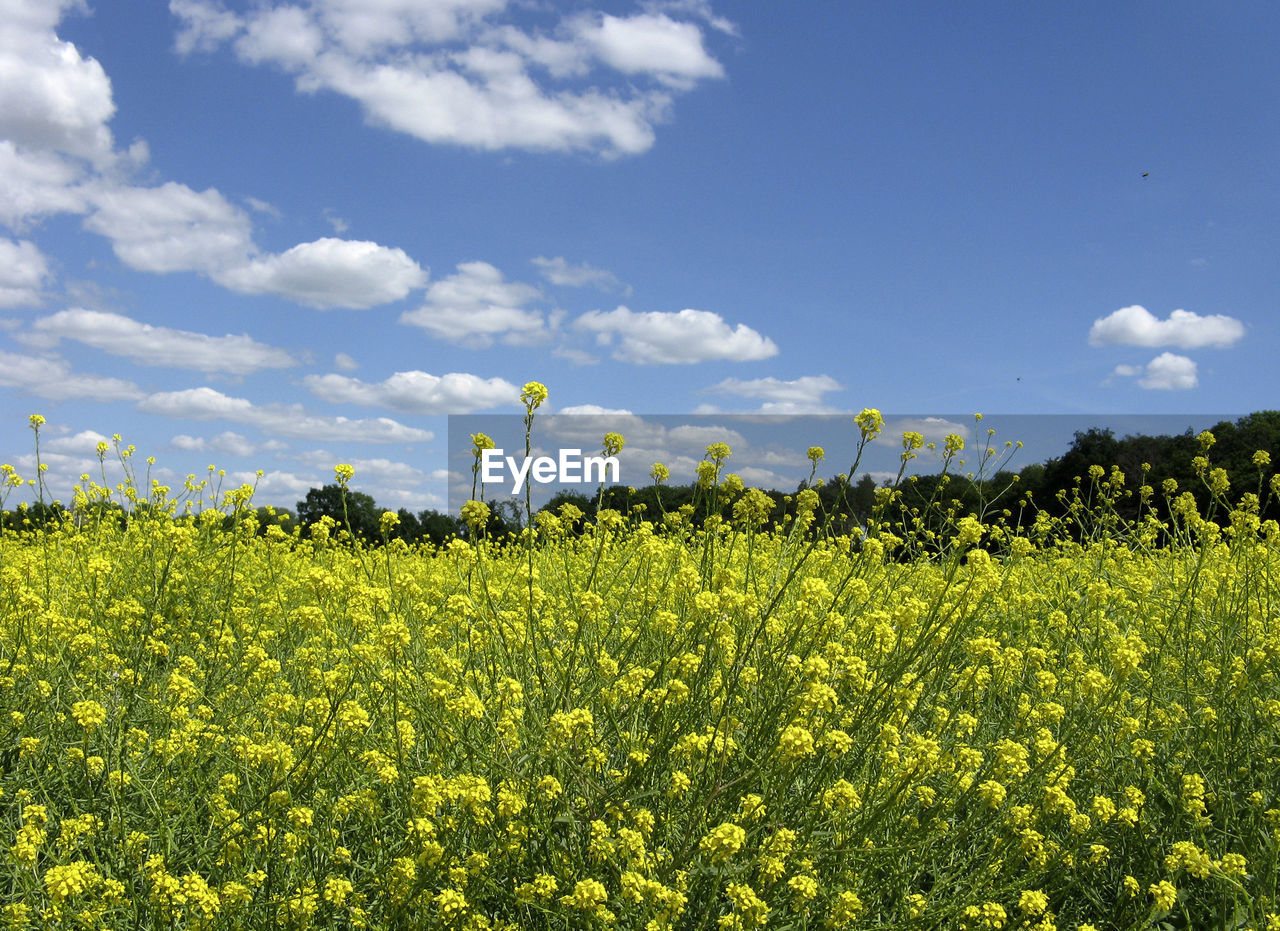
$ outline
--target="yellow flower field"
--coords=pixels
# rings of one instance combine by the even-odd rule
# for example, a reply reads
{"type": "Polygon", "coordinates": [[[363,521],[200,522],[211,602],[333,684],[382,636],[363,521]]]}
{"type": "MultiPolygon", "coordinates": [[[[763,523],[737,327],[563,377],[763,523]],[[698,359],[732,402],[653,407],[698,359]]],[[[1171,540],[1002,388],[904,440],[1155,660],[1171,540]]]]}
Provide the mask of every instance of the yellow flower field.
{"type": "MultiPolygon", "coordinates": [[[[1280,532],[1239,501],[1225,530],[1185,506],[1169,534],[1106,520],[1106,483],[1095,477],[1092,510],[1016,532],[966,519],[931,556],[906,556],[913,529],[869,527],[867,538],[825,535],[809,501],[789,524],[771,524],[750,492],[721,475],[728,448],[712,453],[707,486],[744,503],[732,519],[695,529],[679,516],[604,513],[580,535],[556,518],[541,518],[536,539],[455,541],[442,548],[353,544],[327,522],[307,534],[257,533],[246,491],[185,512],[159,488],[126,526],[101,515],[0,535],[0,921],[13,928],[880,928],[979,929],[1280,928],[1280,532]]],[[[86,483],[82,503],[111,494],[86,483]]]]}

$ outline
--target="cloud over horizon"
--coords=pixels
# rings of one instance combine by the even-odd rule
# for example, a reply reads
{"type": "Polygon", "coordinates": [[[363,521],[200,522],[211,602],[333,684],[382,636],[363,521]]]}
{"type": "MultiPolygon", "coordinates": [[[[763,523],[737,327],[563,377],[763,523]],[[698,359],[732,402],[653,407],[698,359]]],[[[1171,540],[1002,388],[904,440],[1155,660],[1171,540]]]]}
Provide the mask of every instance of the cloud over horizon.
{"type": "Polygon", "coordinates": [[[634,312],[623,305],[610,312],[589,311],[574,321],[574,328],[595,333],[599,345],[612,346],[616,337],[619,346],[613,354],[617,360],[642,364],[689,364],[713,360],[736,361],[755,361],[776,355],[780,350],[773,341],[744,324],[732,327],[717,313],[692,309],[675,312],[634,312]]]}
{"type": "Polygon", "coordinates": [[[1165,346],[1187,349],[1207,347],[1230,347],[1244,336],[1244,324],[1235,318],[1218,314],[1203,316],[1182,309],[1174,310],[1166,320],[1160,320],[1142,306],[1135,305],[1116,310],[1108,316],[1095,320],[1090,330],[1089,341],[1093,346],[1116,345],[1130,345],[1155,348],[1165,346]]]}
{"type": "Polygon", "coordinates": [[[800,413],[833,413],[836,409],[823,403],[823,395],[842,389],[842,385],[829,375],[814,376],[804,376],[791,380],[781,380],[771,376],[747,380],[728,378],[706,389],[709,392],[762,400],[760,412],[781,414],[800,413]]]}

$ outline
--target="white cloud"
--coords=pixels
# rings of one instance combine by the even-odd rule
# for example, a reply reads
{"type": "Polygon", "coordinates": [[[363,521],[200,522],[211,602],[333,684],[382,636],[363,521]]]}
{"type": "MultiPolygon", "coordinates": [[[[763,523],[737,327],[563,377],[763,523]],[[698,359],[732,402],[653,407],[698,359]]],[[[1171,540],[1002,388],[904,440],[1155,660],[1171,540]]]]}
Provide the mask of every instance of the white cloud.
{"type": "Polygon", "coordinates": [[[594,365],[600,362],[599,358],[586,351],[570,347],[560,346],[552,349],[552,355],[559,358],[564,358],[576,366],[594,365]]]}
{"type": "Polygon", "coordinates": [[[326,450],[310,450],[300,454],[296,457],[304,463],[331,472],[334,466],[340,463],[350,464],[355,470],[356,484],[379,483],[408,484],[415,485],[427,480],[428,476],[424,472],[409,464],[384,458],[374,458],[342,457],[326,450]]]}
{"type": "Polygon", "coordinates": [[[33,242],[22,240],[11,240],[0,238],[0,307],[15,307],[36,305],[42,301],[41,291],[49,273],[47,260],[33,242]]]}
{"type": "Polygon", "coordinates": [[[135,383],[115,378],[74,373],[68,364],[62,359],[20,355],[0,351],[0,386],[17,388],[27,394],[53,400],[82,398],[100,401],[131,400],[140,397],[142,393],[135,383]]]}
{"type": "Polygon", "coordinates": [[[75,163],[54,153],[19,149],[10,141],[0,139],[0,223],[12,228],[20,228],[28,221],[48,215],[66,212],[79,213],[87,209],[84,189],[79,185],[83,172],[75,163]]]}
{"type": "Polygon", "coordinates": [[[110,239],[117,257],[134,269],[156,273],[199,271],[223,286],[240,293],[273,295],[316,308],[366,308],[400,299],[427,281],[427,273],[403,251],[369,242],[324,238],[297,245],[280,254],[260,254],[253,242],[249,216],[213,188],[198,193],[182,183],[169,182],[156,188],[105,186],[92,196],[96,209],[85,222],[85,227],[110,239]]]}
{"type": "MultiPolygon", "coordinates": [[[[42,440],[39,462],[46,470],[43,475],[46,494],[55,500],[68,504],[72,501],[73,489],[80,481],[80,477],[86,474],[101,483],[104,471],[106,478],[105,484],[111,487],[127,479],[118,461],[113,461],[113,454],[108,456],[104,463],[100,463],[94,449],[81,452],[58,452],[51,448],[48,441],[42,440]]],[[[14,457],[13,462],[19,474],[29,479],[34,479],[38,469],[35,454],[23,454],[14,457]]],[[[151,470],[150,476],[166,484],[171,484],[171,479],[175,477],[168,470],[158,467],[151,470]]],[[[36,499],[29,489],[23,489],[26,498],[31,501],[36,499]]]]}
{"type": "Polygon", "coordinates": [[[98,61],[84,58],[72,43],[61,40],[53,31],[66,9],[81,6],[78,2],[18,2],[7,0],[0,8],[3,23],[0,27],[0,135],[18,145],[56,151],[101,162],[111,157],[113,144],[107,124],[115,110],[110,82],[98,61]]]}
{"type": "Polygon", "coordinates": [[[1229,347],[1244,336],[1244,326],[1238,319],[1219,314],[1204,316],[1184,310],[1174,310],[1167,320],[1160,320],[1140,305],[1118,309],[1106,317],[1095,320],[1090,332],[1089,341],[1094,346],[1119,344],[1149,347],[1172,346],[1184,349],[1191,349],[1209,346],[1229,347]]]}
{"type": "Polygon", "coordinates": [[[284,350],[260,343],[245,335],[210,336],[199,333],[144,324],[120,314],[82,309],[70,309],[36,320],[26,341],[50,347],[62,339],[74,340],[115,355],[126,357],[139,364],[164,366],[245,376],[261,369],[289,367],[298,363],[284,350]]]}
{"type": "Polygon", "coordinates": [[[1163,352],[1146,365],[1145,375],[1137,382],[1143,388],[1157,390],[1189,390],[1198,386],[1197,364],[1190,358],[1168,352],[1163,352]]]}
{"type": "Polygon", "coordinates": [[[748,487],[779,490],[793,488],[796,484],[795,477],[789,478],[771,470],[754,466],[744,466],[744,467],[729,470],[738,475],[748,487]]]}
{"type": "Polygon", "coordinates": [[[585,263],[574,265],[562,257],[549,258],[537,256],[531,262],[539,268],[543,277],[552,284],[560,286],[577,287],[590,286],[603,291],[620,291],[629,294],[632,289],[618,280],[616,276],[608,270],[596,268],[585,263]]]}
{"type": "Polygon", "coordinates": [[[307,376],[302,382],[317,397],[333,403],[351,403],[369,406],[382,406],[409,413],[428,415],[467,413],[482,409],[516,403],[521,389],[498,377],[486,379],[471,374],[453,373],[437,376],[421,371],[397,372],[382,382],[370,383],[337,374],[307,376]]]}
{"type": "Polygon", "coordinates": [[[456,273],[432,284],[426,294],[426,301],[422,307],[402,314],[399,322],[424,328],[438,338],[478,348],[489,347],[497,338],[508,344],[528,343],[546,336],[546,324],[542,312],[527,309],[525,305],[541,297],[540,291],[531,285],[506,281],[499,270],[486,262],[476,261],[459,264],[456,273]]]}
{"type": "Polygon", "coordinates": [[[109,438],[92,430],[85,430],[72,435],[43,440],[41,445],[41,449],[69,455],[92,456],[97,456],[97,447],[100,442],[110,442],[109,438]]]}
{"type": "Polygon", "coordinates": [[[285,448],[283,444],[276,442],[257,444],[241,434],[230,431],[225,431],[211,438],[197,437],[186,434],[175,435],[171,441],[171,445],[178,449],[194,452],[217,451],[234,456],[248,456],[263,450],[285,448]]]}
{"type": "Polygon", "coordinates": [[[325,417],[309,413],[300,405],[271,404],[255,405],[247,399],[232,397],[207,387],[160,393],[145,397],[137,406],[142,411],[173,418],[199,420],[224,420],[252,425],[269,435],[325,441],[381,443],[386,442],[425,442],[433,438],[432,432],[409,427],[389,418],[354,420],[343,417],[325,417]]]}
{"type": "Polygon", "coordinates": [[[297,6],[257,9],[246,20],[244,32],[236,41],[236,50],[243,60],[255,64],[270,62],[289,68],[302,68],[317,58],[324,46],[323,34],[308,12],[297,6]]]}
{"type": "Polygon", "coordinates": [[[363,309],[402,299],[411,291],[426,284],[427,273],[403,251],[370,242],[322,238],[313,242],[299,244],[281,254],[262,257],[216,275],[218,282],[240,293],[277,295],[305,305],[321,308],[341,307],[363,309]]]}
{"type": "Polygon", "coordinates": [[[1112,374],[1117,376],[1126,377],[1133,377],[1142,374],[1143,370],[1142,366],[1124,364],[1120,364],[1115,367],[1112,374]]]}
{"type": "Polygon", "coordinates": [[[175,48],[181,54],[187,54],[193,51],[210,51],[226,40],[240,32],[242,25],[238,16],[207,0],[170,0],[169,6],[172,13],[181,19],[183,27],[175,39],[175,48]]]}
{"type": "Polygon", "coordinates": [[[214,276],[230,267],[242,265],[253,250],[250,221],[244,211],[230,203],[214,188],[199,193],[183,184],[169,182],[154,188],[120,186],[106,187],[96,192],[93,198],[96,209],[85,221],[86,228],[109,238],[117,256],[131,268],[151,272],[200,271],[214,276]]]}
{"type": "Polygon", "coordinates": [[[651,148],[655,138],[653,124],[665,118],[670,106],[667,94],[651,92],[625,99],[596,90],[548,95],[525,73],[517,56],[505,59],[498,52],[413,60],[413,64],[391,63],[373,65],[344,59],[323,60],[323,71],[312,72],[299,84],[306,89],[330,88],[361,102],[370,121],[433,143],[445,143],[486,150],[518,148],[540,151],[598,151],[607,156],[637,154],[651,148]]]}
{"type": "Polygon", "coordinates": [[[359,102],[368,120],[428,141],[491,150],[514,148],[549,151],[586,151],[612,156],[642,152],[654,143],[654,124],[668,116],[673,92],[689,90],[701,80],[723,76],[723,68],[704,47],[700,10],[649,11],[623,17],[601,14],[568,13],[550,33],[530,31],[496,20],[508,7],[507,0],[307,0],[258,4],[242,15],[207,0],[171,0],[170,9],[182,23],[176,42],[179,51],[207,50],[229,40],[242,62],[277,65],[293,73],[300,91],[334,90],[359,102]]]}
{"type": "Polygon", "coordinates": [[[825,394],[843,389],[835,379],[825,375],[802,377],[788,381],[770,377],[747,380],[728,378],[707,389],[711,392],[763,400],[761,413],[830,413],[836,409],[824,404],[822,399],[825,394]]]}
{"type": "MultiPolygon", "coordinates": [[[[426,273],[402,251],[370,243],[328,239],[298,245],[280,254],[264,254],[253,244],[250,217],[213,188],[200,192],[173,181],[154,187],[129,186],[119,180],[147,160],[147,146],[142,140],[117,153],[107,124],[115,112],[110,83],[100,65],[57,36],[55,28],[68,9],[88,9],[83,3],[64,0],[3,0],[0,4],[0,222],[16,229],[32,219],[59,212],[89,212],[84,227],[109,239],[118,258],[132,269],[156,273],[196,271],[239,293],[272,294],[313,306],[362,308],[399,299],[426,282],[426,273]]],[[[201,0],[175,0],[173,10],[191,26],[180,45],[189,48],[211,45],[242,30],[236,16],[201,0]]],[[[275,32],[298,43],[301,33],[285,24],[275,32]]],[[[255,209],[272,209],[262,201],[248,199],[255,209]]]]}
{"type": "Polygon", "coordinates": [[[727,18],[716,15],[712,9],[710,0],[644,0],[641,6],[650,11],[676,13],[700,19],[706,22],[713,28],[728,35],[735,36],[740,35],[737,26],[727,18]]]}
{"type": "Polygon", "coordinates": [[[311,488],[320,486],[324,483],[318,479],[280,470],[264,470],[264,475],[258,476],[256,472],[244,471],[229,472],[225,486],[233,487],[246,484],[255,487],[255,504],[270,502],[276,502],[292,511],[297,501],[305,498],[306,494],[311,488]]]}
{"type": "Polygon", "coordinates": [[[733,449],[741,451],[748,445],[746,438],[739,432],[730,428],[721,426],[699,426],[686,424],[665,430],[664,441],[674,450],[692,452],[701,455],[708,445],[715,443],[726,443],[733,449]]]}
{"type": "MultiPolygon", "coordinates": [[[[916,432],[922,435],[926,443],[931,442],[943,447],[947,435],[955,434],[965,438],[968,446],[972,447],[974,438],[973,430],[964,424],[946,420],[940,417],[926,417],[922,418],[892,418],[887,421],[879,437],[876,441],[877,445],[901,448],[904,432],[916,432]]],[[[979,440],[986,438],[984,434],[979,440]]]]}
{"type": "Polygon", "coordinates": [[[688,309],[677,312],[633,312],[623,305],[611,312],[591,311],[578,318],[574,325],[578,328],[595,332],[600,345],[611,345],[616,336],[621,344],[613,356],[619,360],[643,364],[688,364],[712,360],[751,361],[771,357],[780,351],[775,343],[744,324],[730,327],[717,313],[688,309]]]}
{"type": "Polygon", "coordinates": [[[571,405],[557,411],[557,415],[583,415],[590,416],[613,415],[632,415],[631,410],[607,408],[594,404],[571,405]]]}
{"type": "Polygon", "coordinates": [[[186,434],[177,434],[171,440],[171,445],[176,448],[184,451],[197,452],[201,452],[208,448],[208,442],[202,437],[196,437],[186,434]]]}
{"type": "Polygon", "coordinates": [[[571,28],[576,36],[603,62],[626,74],[653,74],[665,83],[684,88],[692,87],[698,79],[723,77],[723,67],[707,53],[703,45],[701,29],[693,23],[676,21],[664,14],[646,14],[618,18],[609,14],[578,18],[571,28]]]}
{"type": "Polygon", "coordinates": [[[335,367],[342,371],[353,371],[359,369],[359,364],[352,356],[342,352],[338,352],[334,358],[334,363],[335,367]]]}
{"type": "Polygon", "coordinates": [[[331,208],[325,208],[322,212],[325,219],[337,233],[341,234],[349,229],[349,223],[345,219],[338,215],[331,208]]]}
{"type": "Polygon", "coordinates": [[[251,196],[245,197],[245,203],[254,211],[271,217],[275,219],[281,219],[283,215],[279,208],[268,202],[251,196]]]}
{"type": "Polygon", "coordinates": [[[440,43],[462,38],[487,15],[505,9],[508,0],[312,0],[307,7],[322,26],[329,40],[340,45],[350,53],[361,56],[414,43],[440,43]]]}

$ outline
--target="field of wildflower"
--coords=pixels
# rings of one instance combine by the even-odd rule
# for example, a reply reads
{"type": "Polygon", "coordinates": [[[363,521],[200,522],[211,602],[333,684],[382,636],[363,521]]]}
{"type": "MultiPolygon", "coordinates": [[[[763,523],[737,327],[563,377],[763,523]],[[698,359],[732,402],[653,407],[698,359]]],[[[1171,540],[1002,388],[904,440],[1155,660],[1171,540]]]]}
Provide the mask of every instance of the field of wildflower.
{"type": "MultiPolygon", "coordinates": [[[[701,475],[706,492],[731,502],[731,518],[694,526],[686,514],[601,513],[580,530],[572,512],[540,515],[535,532],[497,541],[476,533],[443,546],[356,543],[328,519],[306,532],[257,527],[247,488],[216,494],[193,480],[182,494],[142,482],[115,490],[87,480],[62,521],[2,531],[0,544],[0,920],[14,928],[798,929],[841,928],[996,929],[1280,928],[1280,530],[1255,514],[1272,489],[1269,456],[1258,453],[1259,492],[1204,516],[1184,498],[1173,524],[1116,521],[1109,503],[1129,493],[1176,496],[1176,489],[1126,489],[1100,469],[1086,478],[1071,518],[1030,520],[1017,529],[953,513],[951,534],[921,541],[910,526],[870,524],[855,536],[827,535],[814,492],[800,492],[785,523],[729,474],[730,450],[713,446],[701,475]],[[93,504],[126,495],[134,514],[125,524],[93,504]]],[[[864,441],[880,428],[871,410],[858,418],[864,441]]],[[[465,516],[480,529],[486,505],[476,500],[465,516]]]]}

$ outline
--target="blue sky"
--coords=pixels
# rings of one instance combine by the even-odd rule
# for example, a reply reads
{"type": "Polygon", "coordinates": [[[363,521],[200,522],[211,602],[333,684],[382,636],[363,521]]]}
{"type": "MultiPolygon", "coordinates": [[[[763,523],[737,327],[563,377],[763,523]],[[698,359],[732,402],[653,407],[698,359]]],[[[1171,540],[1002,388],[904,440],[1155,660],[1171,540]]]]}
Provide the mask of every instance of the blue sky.
{"type": "Polygon", "coordinates": [[[261,469],[259,501],[290,505],[350,461],[357,485],[388,507],[444,506],[448,414],[514,413],[520,384],[534,378],[550,387],[549,411],[837,413],[869,406],[905,414],[1243,413],[1276,406],[1280,97],[1275,58],[1280,22],[1269,4],[728,4],[689,0],[587,4],[461,0],[126,0],[0,0],[0,458],[31,474],[30,412],[42,412],[49,487],[64,498],[81,472],[96,472],[95,443],[118,432],[170,483],[213,462],[237,482],[261,469]]]}

